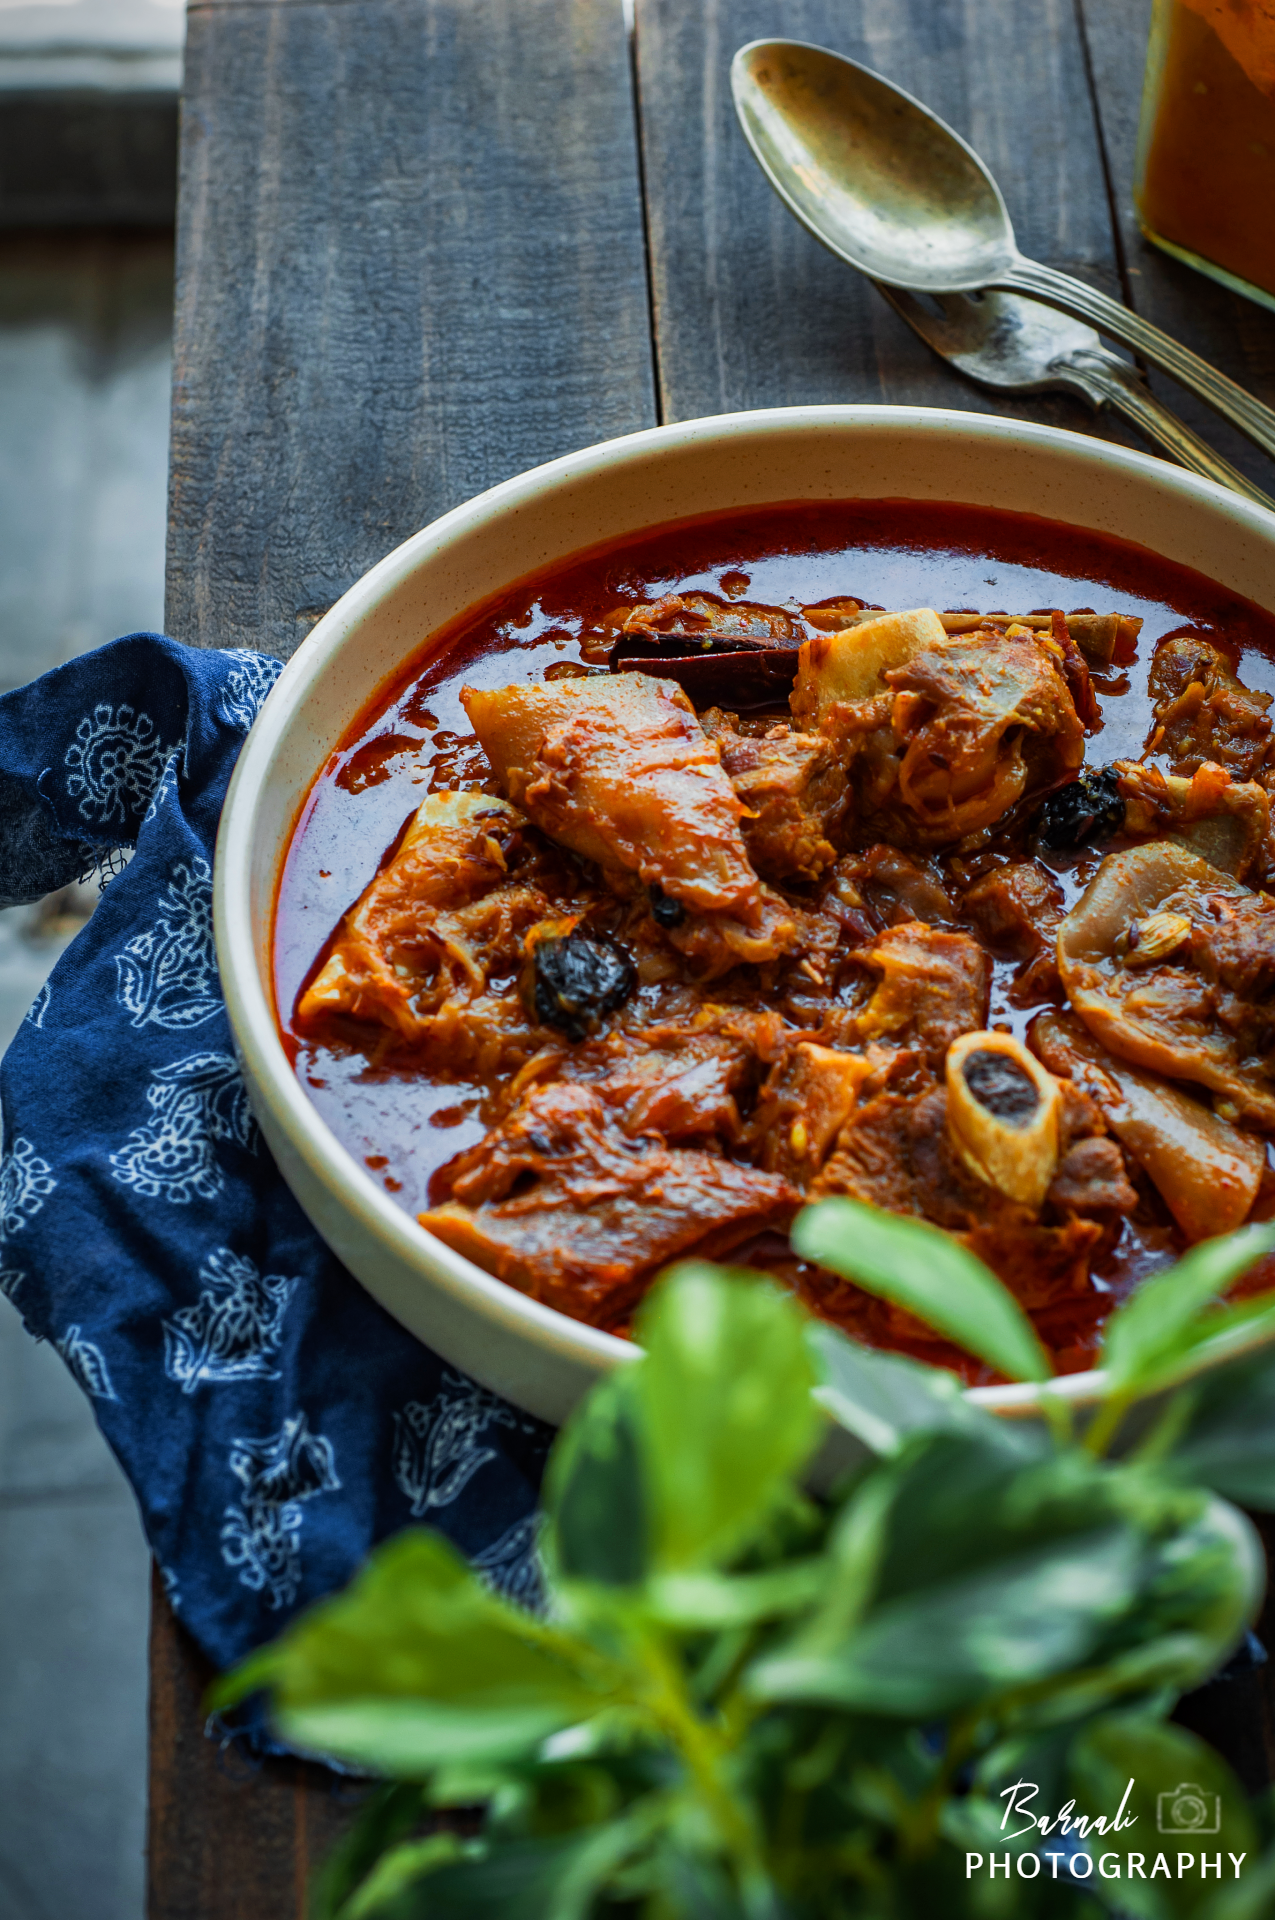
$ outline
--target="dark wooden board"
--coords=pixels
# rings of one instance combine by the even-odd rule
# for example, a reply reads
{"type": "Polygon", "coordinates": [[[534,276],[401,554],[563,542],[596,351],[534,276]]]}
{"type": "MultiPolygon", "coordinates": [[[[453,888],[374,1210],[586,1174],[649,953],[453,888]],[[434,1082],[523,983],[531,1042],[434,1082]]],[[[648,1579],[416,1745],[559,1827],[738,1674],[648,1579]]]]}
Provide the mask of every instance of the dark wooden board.
{"type": "MultiPolygon", "coordinates": [[[[169,631],[192,644],[256,646],[286,656],[337,596],[392,546],[451,506],[504,477],[579,446],[654,423],[654,388],[629,55],[618,2],[588,0],[199,0],[190,8],[182,139],[167,610],[169,631]]],[[[205,1739],[199,1701],[210,1672],[158,1593],[153,1608],[149,1908],[151,1920],[279,1920],[302,1914],[313,1865],[347,1816],[350,1791],[324,1770],[271,1760],[259,1767],[205,1739]]]]}
{"type": "MultiPolygon", "coordinates": [[[[616,0],[194,0],[190,14],[181,180],[168,618],[171,632],[196,644],[250,644],[286,655],[343,588],[400,539],[482,486],[565,450],[650,423],[656,413],[629,67],[616,0]]],[[[1142,248],[1124,210],[1114,228],[1090,80],[1095,79],[1115,203],[1126,204],[1145,24],[1131,0],[963,0],[637,0],[640,101],[661,400],[665,418],[790,402],[868,399],[1008,412],[1093,431],[1095,420],[1075,402],[988,397],[941,367],[863,282],[819,248],[775,201],[735,128],[727,74],[734,47],[764,33],[820,40],[878,67],[935,105],[985,156],[999,177],[1025,250],[1135,301],[1240,378],[1270,380],[1272,319],[1142,248]]],[[[252,1765],[204,1738],[199,1702],[209,1671],[157,1591],[152,1636],[151,1920],[301,1920],[314,1865],[347,1817],[356,1789],[299,1762],[252,1765]]],[[[1246,1736],[1254,1752],[1272,1753],[1269,1684],[1246,1736]]],[[[1233,1719],[1237,1706],[1217,1698],[1202,1710],[1233,1719]]]]}
{"type": "MultiPolygon", "coordinates": [[[[1275,407],[1275,315],[1160,251],[1144,239],[1138,225],[1132,194],[1142,74],[1152,0],[1078,0],[1083,20],[1131,305],[1271,405],[1275,407]]],[[[1275,492],[1275,465],[1245,439],[1224,425],[1211,410],[1163,376],[1152,375],[1152,383],[1163,399],[1268,492],[1275,492]]]]}
{"type": "Polygon", "coordinates": [[[152,1582],[150,1736],[152,1760],[148,1815],[148,1917],[158,1920],[302,1920],[315,1871],[365,1789],[322,1769],[296,1761],[253,1762],[232,1746],[220,1746],[205,1736],[201,1699],[214,1671],[172,1614],[157,1575],[152,1582]]]}
{"type": "Polygon", "coordinates": [[[287,657],[322,612],[379,557],[446,509],[536,462],[654,422],[649,325],[628,54],[617,0],[194,0],[189,12],[181,159],[167,618],[170,633],[198,645],[252,645],[287,657]]]}
{"type": "Polygon", "coordinates": [[[45,89],[5,94],[0,123],[0,228],[61,228],[85,226],[171,227],[176,198],[178,107],[176,94],[45,89]]]}
{"type": "Polygon", "coordinates": [[[1095,417],[1076,400],[989,395],[942,367],[869,285],[807,235],[770,189],[737,128],[728,81],[732,54],[749,39],[774,36],[818,42],[877,69],[927,102],[975,145],[1000,181],[1023,250],[1119,295],[1120,281],[1083,48],[1070,0],[910,0],[701,0],[637,0],[637,58],[662,403],[666,418],[773,405],[832,402],[924,404],[1012,414],[1092,430],[1095,417]]]}

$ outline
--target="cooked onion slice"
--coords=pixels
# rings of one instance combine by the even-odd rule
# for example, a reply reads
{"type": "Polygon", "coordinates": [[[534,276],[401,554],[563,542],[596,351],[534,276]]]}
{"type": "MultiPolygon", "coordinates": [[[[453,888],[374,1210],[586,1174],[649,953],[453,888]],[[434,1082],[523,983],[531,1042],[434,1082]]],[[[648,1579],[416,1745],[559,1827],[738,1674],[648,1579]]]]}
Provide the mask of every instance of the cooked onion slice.
{"type": "Polygon", "coordinates": [[[1151,1178],[1178,1224],[1191,1242],[1230,1231],[1245,1221],[1256,1197],[1266,1160],[1265,1142],[1221,1119],[1198,1100],[1156,1076],[1140,1070],[1106,1051],[1074,1016],[1047,1011],[1033,1022],[1030,1041],[1052,1072],[1069,1077],[1098,1103],[1114,1133],[1151,1178]]]}
{"type": "Polygon", "coordinates": [[[1275,1086],[1269,1074],[1271,1011],[1265,982],[1275,930],[1275,900],[1256,894],[1178,843],[1164,841],[1110,854],[1058,932],[1059,971],[1073,1008],[1104,1047],[1139,1067],[1206,1086],[1225,1103],[1224,1117],[1243,1117],[1275,1128],[1275,1086]],[[1138,964],[1138,941],[1144,930],[1176,927],[1167,916],[1187,919],[1192,931],[1155,965],[1138,964]]]}
{"type": "Polygon", "coordinates": [[[992,1030],[965,1034],[951,1045],[946,1056],[947,1122],[951,1138],[971,1170],[1016,1203],[1035,1209],[1041,1205],[1058,1164],[1060,1092],[1056,1081],[1016,1038],[992,1030]]]}
{"type": "Polygon", "coordinates": [[[1113,764],[1124,806],[1124,827],[1130,834],[1167,834],[1208,863],[1238,879],[1247,879],[1253,866],[1265,856],[1270,834],[1270,803],[1268,793],[1255,781],[1237,781],[1226,769],[1210,761],[1201,764],[1190,778],[1176,774],[1164,775],[1159,768],[1142,762],[1118,761],[1113,764]]]}
{"type": "Polygon", "coordinates": [[[885,691],[884,672],[906,665],[916,656],[944,643],[946,636],[938,615],[930,608],[885,613],[802,644],[799,653],[796,684],[791,700],[792,715],[800,726],[816,729],[835,703],[854,703],[879,696],[885,691]]]}

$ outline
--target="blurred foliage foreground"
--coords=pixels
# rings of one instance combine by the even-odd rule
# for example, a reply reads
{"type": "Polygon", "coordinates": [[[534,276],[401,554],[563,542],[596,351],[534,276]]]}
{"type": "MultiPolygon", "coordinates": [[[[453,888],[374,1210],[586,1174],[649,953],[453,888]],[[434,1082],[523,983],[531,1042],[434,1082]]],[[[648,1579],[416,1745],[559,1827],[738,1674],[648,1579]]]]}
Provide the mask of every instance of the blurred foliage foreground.
{"type": "Polygon", "coordinates": [[[1215,1752],[1166,1719],[1180,1694],[1213,1674],[1242,1639],[1262,1594],[1262,1546],[1237,1505],[1275,1510],[1275,1293],[1226,1306],[1226,1290],[1275,1240],[1269,1226],[1206,1243],[1140,1288],[1107,1324],[1102,1402],[1075,1417],[1027,1319],[986,1268],[931,1228],[833,1200],[798,1220],[798,1250],[903,1305],[1012,1379],[1039,1382],[1044,1418],[1006,1420],[975,1407],[950,1376],[855,1344],[755,1276],[684,1264],[652,1291],[639,1323],[643,1353],[596,1388],[558,1437],[545,1483],[544,1610],[532,1614],[491,1591],[439,1535],[412,1529],[381,1547],[345,1594],[316,1607],[214,1689],[216,1708],[266,1686],[282,1739],[384,1778],[322,1878],[321,1920],[619,1920],[926,1920],[1114,1914],[1248,1920],[1275,1913],[1275,1816],[1245,1794],[1215,1752]],[[440,1831],[437,1809],[476,1810],[440,1831]]]}

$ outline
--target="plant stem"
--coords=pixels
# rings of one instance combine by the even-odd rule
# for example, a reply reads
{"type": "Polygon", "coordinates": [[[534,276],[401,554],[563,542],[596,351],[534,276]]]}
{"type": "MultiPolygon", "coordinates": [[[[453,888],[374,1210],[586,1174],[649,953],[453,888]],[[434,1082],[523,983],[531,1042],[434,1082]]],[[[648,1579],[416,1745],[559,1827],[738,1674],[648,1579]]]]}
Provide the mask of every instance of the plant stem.
{"type": "Polygon", "coordinates": [[[724,1765],[739,1729],[723,1733],[698,1713],[688,1695],[681,1672],[660,1644],[644,1636],[641,1644],[644,1666],[655,1684],[643,1703],[678,1750],[727,1848],[738,1862],[745,1907],[756,1920],[769,1920],[775,1909],[772,1884],[758,1839],[759,1825],[724,1776],[724,1765]]]}
{"type": "Polygon", "coordinates": [[[1099,1407],[1084,1434],[1082,1444],[1087,1451],[1096,1457],[1104,1457],[1125,1413],[1137,1396],[1127,1392],[1112,1392],[1099,1407]]]}

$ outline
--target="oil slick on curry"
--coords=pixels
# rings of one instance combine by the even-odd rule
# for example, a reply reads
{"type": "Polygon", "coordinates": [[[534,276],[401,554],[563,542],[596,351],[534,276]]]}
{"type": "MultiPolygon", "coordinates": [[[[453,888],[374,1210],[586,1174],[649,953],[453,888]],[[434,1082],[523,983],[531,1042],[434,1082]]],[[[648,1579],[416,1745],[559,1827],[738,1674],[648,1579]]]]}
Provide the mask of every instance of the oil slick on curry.
{"type": "Polygon", "coordinates": [[[857,1335],[970,1370],[908,1316],[793,1257],[785,1231],[805,1200],[839,1193],[928,1220],[973,1248],[1013,1289],[1066,1369],[1085,1366],[1111,1300],[1187,1244],[1275,1211],[1267,1143],[1275,1131],[1275,731],[1275,622],[1197,576],[1114,541],[1010,514],[910,503],[785,508],[670,528],[522,584],[442,635],[360,720],[317,784],[294,838],[276,917],[278,1004],[298,1074],[340,1136],[434,1234],[504,1281],[577,1318],[622,1333],[653,1274],[677,1256],[730,1256],[777,1272],[819,1312],[857,1335]]]}

